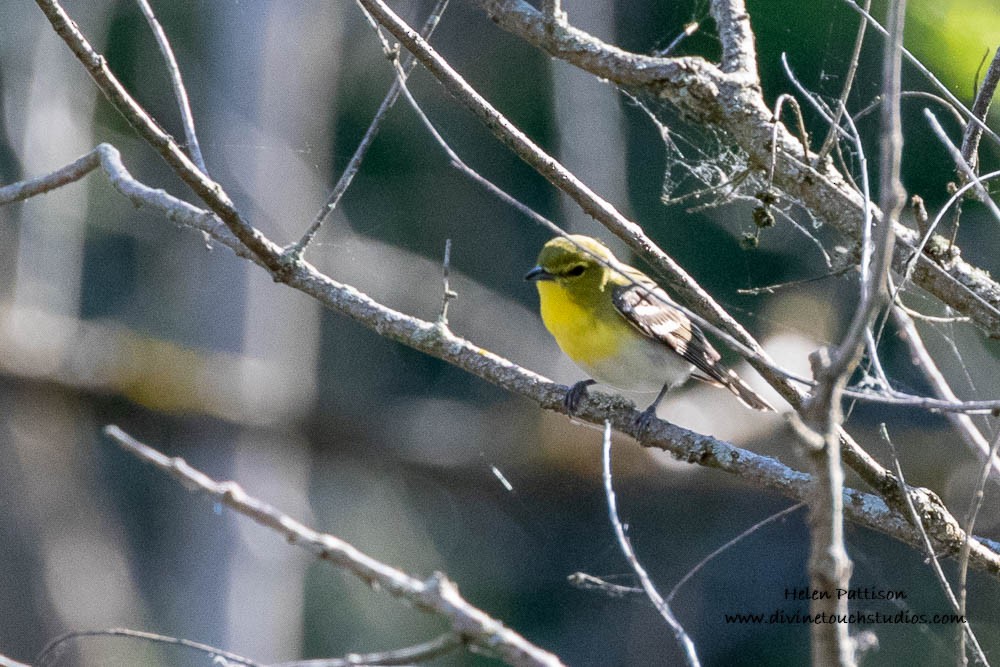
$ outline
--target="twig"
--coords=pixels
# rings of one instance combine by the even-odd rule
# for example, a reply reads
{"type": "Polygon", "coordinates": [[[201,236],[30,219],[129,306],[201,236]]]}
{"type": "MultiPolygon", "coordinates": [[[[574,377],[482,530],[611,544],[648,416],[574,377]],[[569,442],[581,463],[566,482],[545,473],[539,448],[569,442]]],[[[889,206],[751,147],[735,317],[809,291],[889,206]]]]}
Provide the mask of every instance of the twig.
{"type": "Polygon", "coordinates": [[[670,603],[682,587],[689,581],[711,561],[740,542],[767,525],[792,513],[807,505],[801,502],[784,509],[754,524],[710,553],[689,570],[672,588],[666,598],[667,603],[670,603]]]}
{"type": "MultiPolygon", "coordinates": [[[[416,65],[416,59],[409,53],[400,65],[401,74],[399,78],[395,79],[372,119],[366,131],[324,205],[317,214],[307,230],[299,240],[286,249],[291,259],[300,259],[326,219],[333,211],[359,171],[362,162],[379,131],[386,116],[397,100],[403,83],[416,65]]],[[[421,34],[425,39],[429,39],[439,22],[450,0],[438,0],[421,29],[421,34]]]]}
{"type": "MultiPolygon", "coordinates": [[[[929,562],[944,593],[956,614],[964,615],[945,575],[925,529],[920,514],[917,510],[906,486],[900,462],[893,444],[883,422],[880,426],[880,435],[890,448],[892,455],[896,477],[902,490],[901,494],[909,513],[912,524],[917,528],[921,535],[929,562]]],[[[976,654],[984,665],[989,664],[969,624],[961,623],[962,631],[969,639],[976,654]]]]}
{"type": "MultiPolygon", "coordinates": [[[[928,382],[936,395],[943,400],[956,401],[958,399],[932,356],[928,351],[912,319],[897,306],[891,309],[891,315],[899,336],[907,346],[914,364],[928,382]]],[[[995,475],[1000,476],[1000,460],[995,455],[991,456],[989,442],[967,414],[954,413],[948,412],[945,417],[958,432],[967,446],[985,466],[990,462],[995,475]]]]}
{"type": "MultiPolygon", "coordinates": [[[[932,101],[939,105],[950,114],[957,125],[961,126],[965,124],[964,117],[949,101],[942,97],[925,91],[911,91],[900,91],[900,99],[924,99],[932,101]]],[[[852,116],[856,124],[857,123],[881,107],[883,100],[881,95],[874,98],[867,106],[852,116]]]]}
{"type": "MultiPolygon", "coordinates": [[[[831,122],[831,127],[827,134],[815,159],[814,163],[819,165],[833,146],[836,139],[836,128],[840,125],[841,117],[845,112],[846,107],[860,61],[860,55],[868,22],[863,19],[859,23],[858,30],[841,93],[837,104],[834,109],[834,115],[831,122]]],[[[865,0],[864,9],[867,13],[870,9],[871,0],[865,0]]]]}
{"type": "Polygon", "coordinates": [[[449,279],[450,266],[451,244],[451,238],[446,239],[443,263],[443,282],[442,303],[440,313],[437,321],[439,325],[447,327],[448,323],[447,313],[450,300],[457,298],[458,294],[451,290],[449,279]]]}
{"type": "Polygon", "coordinates": [[[350,654],[342,658],[304,660],[269,664],[265,667],[348,667],[404,665],[413,665],[427,662],[453,651],[462,645],[462,638],[451,631],[426,642],[394,650],[362,654],[350,654]]]}
{"type": "Polygon", "coordinates": [[[629,565],[638,577],[647,596],[672,630],[689,667],[698,667],[700,664],[694,644],[671,610],[668,603],[660,596],[644,567],[639,562],[618,516],[616,498],[612,483],[611,458],[611,434],[612,430],[610,422],[606,421],[604,425],[604,431],[602,452],[603,480],[609,515],[619,546],[629,565]]]}
{"type": "Polygon", "coordinates": [[[988,111],[1000,80],[1000,48],[995,50],[994,56],[974,100],[971,110],[972,116],[981,122],[968,122],[964,131],[961,152],[964,161],[971,169],[976,170],[978,165],[978,148],[982,133],[982,126],[985,122],[988,111]]]}
{"type": "MultiPolygon", "coordinates": [[[[700,24],[697,22],[692,22],[685,25],[683,30],[664,48],[656,50],[653,54],[659,57],[668,57],[678,47],[683,40],[692,35],[700,29],[700,24]]],[[[629,93],[623,91],[626,95],[629,93]]]]}
{"type": "Polygon", "coordinates": [[[180,69],[169,41],[148,0],[135,0],[152,31],[159,50],[163,56],[178,105],[186,141],[186,145],[192,160],[204,174],[208,174],[201,151],[186,89],[180,69]]]}
{"type": "Polygon", "coordinates": [[[737,294],[746,295],[773,294],[779,290],[796,287],[844,275],[845,274],[855,269],[852,265],[838,270],[816,276],[752,288],[743,288],[737,289],[737,294]]]}
{"type": "MultiPolygon", "coordinates": [[[[1000,433],[994,439],[989,451],[986,462],[982,467],[981,473],[974,491],[970,508],[965,526],[966,538],[959,553],[958,606],[958,614],[964,617],[967,611],[967,594],[968,558],[970,542],[968,536],[975,526],[976,521],[984,500],[985,485],[991,473],[992,469],[990,462],[994,461],[1000,448],[1000,433]]],[[[964,649],[965,633],[960,630],[959,637],[960,655],[964,657],[964,649]]],[[[981,663],[988,664],[976,643],[977,655],[982,656],[981,663]]]]}
{"type": "Polygon", "coordinates": [[[640,587],[628,586],[610,583],[604,579],[582,572],[575,572],[567,577],[567,580],[570,585],[583,590],[594,590],[599,591],[611,597],[619,598],[632,595],[646,595],[644,589],[640,587]]]}
{"type": "Polygon", "coordinates": [[[797,100],[791,94],[783,93],[778,98],[775,105],[772,136],[771,141],[771,159],[768,166],[767,188],[771,189],[773,185],[775,165],[777,161],[778,139],[777,134],[783,105],[786,101],[792,106],[799,131],[799,137],[803,150],[804,162],[809,160],[809,140],[800,107],[797,100]]]}
{"type": "Polygon", "coordinates": [[[419,609],[443,617],[464,640],[500,657],[509,664],[554,667],[562,664],[557,657],[530,643],[518,634],[470,604],[460,596],[457,587],[440,572],[422,581],[376,560],[335,536],[316,532],[266,503],[249,495],[235,482],[218,482],[190,466],[182,459],[169,457],[135,439],[116,426],[110,425],[103,432],[127,452],[169,474],[191,491],[199,491],[276,532],[290,543],[300,546],[319,558],[347,571],[370,585],[377,585],[395,597],[406,599],[419,609]]]}
{"type": "Polygon", "coordinates": [[[228,662],[243,664],[252,667],[261,667],[260,663],[234,653],[195,641],[142,631],[122,628],[113,629],[76,631],[68,632],[57,637],[46,645],[36,659],[36,667],[44,667],[52,661],[58,661],[60,648],[66,642],[82,638],[103,637],[123,637],[148,642],[178,646],[211,656],[217,656],[228,662]]]}
{"type": "Polygon", "coordinates": [[[950,140],[934,114],[926,108],[924,113],[932,130],[954,161],[957,167],[974,186],[978,197],[986,206],[996,220],[1000,223],[1000,207],[993,201],[978,175],[972,169],[964,159],[961,152],[950,140]]]}

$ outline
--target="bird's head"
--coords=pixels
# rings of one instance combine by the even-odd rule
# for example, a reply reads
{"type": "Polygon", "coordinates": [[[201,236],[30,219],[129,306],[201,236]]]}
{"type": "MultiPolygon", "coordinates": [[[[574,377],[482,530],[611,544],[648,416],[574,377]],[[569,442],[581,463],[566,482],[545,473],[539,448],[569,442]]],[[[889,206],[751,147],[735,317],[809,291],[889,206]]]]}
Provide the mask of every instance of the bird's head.
{"type": "Polygon", "coordinates": [[[612,271],[610,267],[617,264],[617,260],[608,248],[599,240],[583,235],[570,235],[566,237],[556,237],[545,244],[539,254],[537,264],[525,276],[526,280],[539,281],[540,290],[544,282],[554,282],[570,295],[596,294],[604,290],[612,271]]]}

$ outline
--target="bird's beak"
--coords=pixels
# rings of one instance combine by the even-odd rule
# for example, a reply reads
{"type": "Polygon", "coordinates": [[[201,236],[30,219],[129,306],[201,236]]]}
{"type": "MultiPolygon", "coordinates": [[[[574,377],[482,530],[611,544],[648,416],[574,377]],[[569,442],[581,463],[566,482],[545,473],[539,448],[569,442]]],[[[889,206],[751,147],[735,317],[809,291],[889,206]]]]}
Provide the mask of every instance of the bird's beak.
{"type": "Polygon", "coordinates": [[[545,270],[542,266],[539,265],[532,268],[524,277],[525,280],[532,281],[554,280],[555,277],[550,273],[545,270]]]}

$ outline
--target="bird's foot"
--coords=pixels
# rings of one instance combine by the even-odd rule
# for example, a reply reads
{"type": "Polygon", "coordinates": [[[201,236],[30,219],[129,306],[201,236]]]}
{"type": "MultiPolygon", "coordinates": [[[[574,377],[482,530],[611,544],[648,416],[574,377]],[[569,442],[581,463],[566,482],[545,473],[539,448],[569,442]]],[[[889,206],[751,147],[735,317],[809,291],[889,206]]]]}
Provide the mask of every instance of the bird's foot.
{"type": "Polygon", "coordinates": [[[564,405],[567,411],[570,415],[575,414],[580,406],[580,402],[588,396],[588,387],[596,383],[593,379],[576,382],[569,390],[566,394],[563,400],[564,405]]]}
{"type": "Polygon", "coordinates": [[[652,423],[658,419],[656,411],[656,405],[654,404],[642,411],[635,419],[634,424],[639,436],[643,436],[652,424],[652,423]]]}

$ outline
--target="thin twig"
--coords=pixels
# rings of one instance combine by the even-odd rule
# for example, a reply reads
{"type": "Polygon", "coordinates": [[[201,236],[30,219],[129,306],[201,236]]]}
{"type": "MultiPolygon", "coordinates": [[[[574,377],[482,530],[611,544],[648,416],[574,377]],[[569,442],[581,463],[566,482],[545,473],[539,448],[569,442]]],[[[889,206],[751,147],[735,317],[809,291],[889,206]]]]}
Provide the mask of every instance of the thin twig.
{"type": "Polygon", "coordinates": [[[786,101],[792,106],[799,133],[799,137],[803,151],[804,161],[809,162],[809,138],[805,126],[804,121],[798,101],[791,94],[783,93],[778,98],[775,105],[772,135],[771,140],[771,158],[768,168],[767,186],[769,190],[773,187],[774,173],[777,160],[778,140],[777,134],[783,105],[786,101]]]}
{"type": "MultiPolygon", "coordinates": [[[[964,116],[946,99],[942,97],[926,91],[901,91],[900,95],[900,99],[924,99],[932,101],[939,105],[950,114],[957,125],[961,126],[965,124],[964,116]]],[[[870,115],[881,107],[883,100],[881,95],[874,98],[867,106],[852,116],[856,123],[870,115]]]]}
{"type": "Polygon", "coordinates": [[[626,586],[609,582],[604,579],[582,572],[575,572],[567,577],[568,583],[578,589],[591,591],[598,591],[612,597],[619,598],[632,595],[647,595],[642,587],[626,586]]]}
{"type": "MultiPolygon", "coordinates": [[[[911,318],[897,306],[891,309],[891,315],[899,336],[907,346],[914,364],[928,382],[936,395],[943,400],[955,401],[959,400],[941,371],[932,355],[928,351],[919,332],[911,318]]],[[[983,465],[991,464],[995,475],[1000,476],[1000,459],[990,455],[990,443],[967,414],[948,412],[946,417],[953,427],[958,431],[966,445],[983,465]]]]}
{"type": "Polygon", "coordinates": [[[997,88],[1000,83],[1000,48],[995,50],[994,56],[974,100],[971,110],[972,115],[981,123],[971,122],[967,123],[963,137],[961,152],[964,161],[971,169],[976,170],[978,165],[978,148],[982,133],[982,126],[985,122],[988,111],[997,88]]]}
{"type": "Polygon", "coordinates": [[[664,48],[654,51],[654,55],[661,57],[666,57],[673,53],[683,40],[692,35],[700,29],[700,23],[696,22],[692,22],[685,25],[683,30],[664,48]]]}
{"type": "Polygon", "coordinates": [[[371,653],[359,654],[353,653],[341,658],[312,659],[269,664],[265,667],[333,667],[394,666],[415,665],[428,662],[434,659],[452,652],[463,644],[461,637],[453,632],[448,632],[426,642],[398,649],[371,653]]]}
{"type": "Polygon", "coordinates": [[[670,603],[683,586],[689,581],[711,561],[737,544],[764,527],[806,506],[806,503],[801,502],[790,506],[754,524],[710,553],[689,570],[685,574],[672,588],[666,598],[667,603],[670,603]]]}
{"type": "Polygon", "coordinates": [[[605,421],[602,451],[603,480],[610,521],[614,529],[621,551],[632,569],[638,577],[647,596],[672,630],[689,667],[698,667],[700,664],[694,643],[674,615],[668,604],[659,594],[644,568],[637,558],[618,515],[616,497],[613,489],[611,465],[611,437],[612,429],[609,421],[605,421]]]}
{"type": "Polygon", "coordinates": [[[978,175],[972,169],[964,159],[961,152],[949,138],[934,114],[929,110],[925,108],[924,113],[932,130],[954,161],[957,167],[974,186],[978,197],[986,206],[996,220],[1000,223],[1000,207],[993,201],[978,175]]]}
{"type": "Polygon", "coordinates": [[[248,494],[235,482],[217,482],[179,458],[171,458],[137,440],[116,426],[111,425],[104,428],[104,433],[127,452],[169,474],[190,490],[205,493],[217,502],[229,507],[277,533],[290,542],[352,574],[370,585],[376,584],[394,596],[407,600],[417,608],[444,618],[464,640],[500,657],[510,665],[527,665],[551,667],[562,665],[557,657],[530,643],[518,634],[470,604],[460,596],[457,587],[440,572],[422,581],[371,557],[335,536],[315,531],[266,503],[248,494]]]}
{"type": "Polygon", "coordinates": [[[147,642],[172,645],[186,648],[211,657],[220,657],[229,662],[243,664],[252,667],[261,667],[260,663],[231,652],[198,642],[159,634],[124,628],[77,631],[68,632],[57,637],[46,645],[36,659],[36,667],[44,667],[59,660],[62,645],[67,642],[83,638],[102,637],[123,637],[147,642]]]}
{"type": "MultiPolygon", "coordinates": [[[[863,44],[867,26],[867,21],[863,19],[859,22],[858,30],[841,93],[835,108],[831,126],[813,163],[820,164],[833,146],[836,139],[836,132],[835,127],[839,127],[841,116],[845,113],[848,100],[855,78],[860,60],[861,49],[863,44]]],[[[864,11],[870,11],[871,0],[865,0],[864,11]]]]}
{"type": "Polygon", "coordinates": [[[204,174],[208,174],[198,140],[193,117],[188,96],[178,64],[171,45],[148,0],[135,0],[152,31],[158,47],[164,59],[178,106],[185,135],[186,145],[192,160],[204,174]]]}
{"type": "Polygon", "coordinates": [[[774,294],[779,290],[796,287],[841,276],[855,269],[852,265],[841,269],[820,275],[753,288],[743,288],[737,289],[737,294],[746,295],[774,294]]]}
{"type": "MultiPolygon", "coordinates": [[[[372,119],[366,131],[324,205],[317,214],[307,230],[299,240],[286,249],[291,259],[300,259],[328,216],[332,213],[358,173],[362,162],[379,131],[388,112],[394,105],[398,98],[401,86],[416,65],[416,60],[412,54],[407,54],[400,66],[401,74],[399,79],[395,79],[372,119]]],[[[439,22],[450,0],[438,0],[421,29],[421,34],[424,39],[429,39],[439,22]]]]}
{"type": "Polygon", "coordinates": [[[450,300],[457,298],[458,294],[451,290],[449,281],[451,248],[451,238],[446,239],[443,263],[443,282],[442,303],[440,313],[437,321],[439,325],[448,327],[448,309],[450,300]]]}
{"type": "MultiPolygon", "coordinates": [[[[890,448],[892,456],[896,477],[902,490],[901,494],[909,513],[911,522],[917,529],[921,535],[927,556],[938,581],[954,612],[959,615],[963,614],[949,582],[943,571],[938,557],[932,545],[930,538],[925,530],[923,521],[914,504],[904,478],[900,462],[893,443],[889,436],[884,423],[880,425],[880,435],[890,448]]],[[[989,664],[969,624],[962,622],[963,631],[970,641],[976,654],[984,665],[989,664]]]]}
{"type": "MultiPolygon", "coordinates": [[[[970,542],[969,533],[973,530],[984,500],[985,485],[992,472],[990,462],[994,461],[1000,448],[1000,433],[998,433],[990,447],[986,462],[982,467],[981,473],[974,491],[970,508],[965,525],[966,537],[959,554],[958,562],[959,566],[958,585],[958,614],[964,617],[967,611],[967,595],[968,561],[970,542]]],[[[959,637],[960,655],[964,657],[964,649],[965,633],[959,629],[959,637]]],[[[988,664],[983,656],[982,664],[988,664]]]]}

